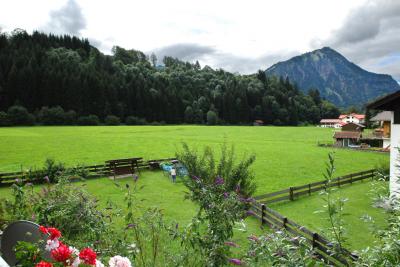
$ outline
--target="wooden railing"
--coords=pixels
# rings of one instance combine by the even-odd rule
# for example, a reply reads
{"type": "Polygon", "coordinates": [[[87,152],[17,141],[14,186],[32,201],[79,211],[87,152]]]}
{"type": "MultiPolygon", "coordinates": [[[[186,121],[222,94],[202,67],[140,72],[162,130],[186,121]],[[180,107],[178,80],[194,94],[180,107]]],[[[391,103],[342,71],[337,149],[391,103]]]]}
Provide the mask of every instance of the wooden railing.
{"type": "MultiPolygon", "coordinates": [[[[292,201],[301,196],[310,195],[315,192],[327,189],[327,181],[325,180],[298,186],[290,187],[282,190],[254,197],[258,201],[267,204],[288,200],[292,201]]],[[[350,184],[354,182],[374,177],[376,172],[375,169],[365,171],[351,174],[339,177],[332,179],[329,185],[331,187],[339,187],[346,184],[350,184]]]]}
{"type": "Polygon", "coordinates": [[[327,263],[336,266],[351,266],[353,261],[357,260],[358,256],[352,253],[344,248],[340,248],[341,253],[335,253],[340,249],[334,246],[327,238],[322,235],[296,223],[287,217],[267,206],[267,204],[274,203],[281,201],[292,201],[304,195],[310,195],[314,192],[325,190],[328,186],[332,187],[335,186],[339,187],[346,184],[351,184],[354,182],[363,180],[369,178],[373,178],[376,174],[376,170],[372,169],[335,178],[327,186],[327,181],[321,181],[307,184],[302,186],[290,187],[286,189],[258,196],[255,197],[255,200],[252,204],[250,209],[253,216],[259,220],[262,224],[274,229],[283,229],[293,236],[305,238],[317,255],[327,263]]]}
{"type": "MultiPolygon", "coordinates": [[[[34,171],[18,172],[8,172],[0,173],[0,186],[10,186],[15,182],[16,178],[23,182],[28,183],[28,182],[35,183],[41,183],[45,182],[44,177],[46,175],[45,171],[41,170],[32,170],[34,171]]],[[[113,171],[110,166],[107,162],[104,164],[93,165],[78,167],[85,169],[88,173],[88,178],[93,178],[100,177],[109,176],[113,175],[113,171]]],[[[163,159],[154,159],[138,163],[137,167],[143,169],[152,167],[154,162],[159,162],[176,160],[176,158],[167,158],[163,159]]]]}

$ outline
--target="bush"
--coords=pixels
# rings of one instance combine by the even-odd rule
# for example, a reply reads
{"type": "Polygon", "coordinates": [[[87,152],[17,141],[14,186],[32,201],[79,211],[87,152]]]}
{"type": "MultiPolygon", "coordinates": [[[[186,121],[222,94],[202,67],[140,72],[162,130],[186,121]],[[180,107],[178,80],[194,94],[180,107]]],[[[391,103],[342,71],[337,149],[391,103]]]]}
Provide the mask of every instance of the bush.
{"type": "Polygon", "coordinates": [[[190,149],[188,145],[184,143],[182,151],[178,152],[176,156],[188,170],[189,175],[198,177],[210,184],[213,183],[216,177],[223,177],[227,185],[227,189],[232,192],[237,190],[239,187],[240,194],[247,197],[252,195],[256,191],[256,186],[254,180],[254,175],[250,170],[250,166],[255,162],[255,154],[248,157],[244,157],[240,162],[236,163],[236,157],[233,146],[229,150],[224,142],[221,148],[221,156],[218,162],[216,164],[214,153],[211,147],[206,146],[201,156],[196,150],[190,149]]]}
{"type": "Polygon", "coordinates": [[[48,186],[37,192],[33,191],[30,185],[24,185],[17,183],[12,186],[14,201],[7,200],[3,204],[11,220],[20,220],[22,219],[34,221],[42,225],[50,225],[62,229],[65,239],[84,242],[93,242],[99,239],[102,232],[105,231],[105,222],[101,212],[97,208],[97,200],[86,192],[82,187],[75,186],[69,182],[68,178],[59,176],[59,183],[52,186],[48,186]]]}
{"type": "Polygon", "coordinates": [[[211,110],[207,112],[207,124],[210,125],[216,125],[217,123],[218,118],[216,113],[213,111],[211,110]]]}
{"type": "Polygon", "coordinates": [[[113,115],[110,115],[106,116],[106,117],[104,121],[106,125],[120,125],[121,120],[120,119],[119,117],[113,115]]]}
{"type": "Polygon", "coordinates": [[[147,122],[144,118],[140,118],[135,116],[128,116],[125,121],[126,124],[129,125],[146,125],[147,123],[147,122]]]}
{"type": "Polygon", "coordinates": [[[28,111],[25,107],[17,105],[14,105],[9,108],[7,112],[9,120],[12,125],[33,125],[35,122],[35,117],[31,114],[28,111]]]}
{"type": "Polygon", "coordinates": [[[0,111],[0,126],[9,126],[10,124],[10,122],[8,116],[6,112],[0,111]]]}
{"type": "Polygon", "coordinates": [[[65,112],[64,117],[64,123],[67,125],[72,125],[76,124],[76,120],[77,116],[76,112],[74,110],[70,110],[67,112],[65,112]]]}
{"type": "Polygon", "coordinates": [[[98,116],[94,115],[89,115],[87,116],[82,116],[78,118],[77,123],[80,125],[90,125],[88,126],[98,125],[100,124],[100,120],[99,120],[98,116]]]}
{"type": "Polygon", "coordinates": [[[65,113],[63,108],[59,106],[53,107],[48,108],[50,107],[44,106],[46,107],[42,107],[38,114],[38,121],[45,125],[60,125],[65,124],[65,113]]]}

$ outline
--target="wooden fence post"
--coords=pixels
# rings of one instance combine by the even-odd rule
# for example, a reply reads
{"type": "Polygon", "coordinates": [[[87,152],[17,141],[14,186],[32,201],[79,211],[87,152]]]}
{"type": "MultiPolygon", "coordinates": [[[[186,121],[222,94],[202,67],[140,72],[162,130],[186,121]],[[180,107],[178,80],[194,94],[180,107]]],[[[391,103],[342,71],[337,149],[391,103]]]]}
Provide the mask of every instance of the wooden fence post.
{"type": "Polygon", "coordinates": [[[287,229],[286,228],[286,225],[288,221],[287,217],[284,217],[282,221],[283,223],[283,228],[287,229]]]}
{"type": "Polygon", "coordinates": [[[314,232],[312,236],[312,247],[315,248],[316,246],[316,241],[318,238],[318,233],[316,233],[314,232]]]}
{"type": "Polygon", "coordinates": [[[264,225],[265,223],[265,217],[266,209],[265,204],[261,204],[261,224],[264,225]]]}
{"type": "Polygon", "coordinates": [[[340,187],[340,177],[337,178],[338,184],[339,189],[340,187]]]}
{"type": "Polygon", "coordinates": [[[289,196],[291,201],[295,200],[294,199],[293,192],[293,187],[290,187],[289,190],[290,196],[289,196]]]}
{"type": "Polygon", "coordinates": [[[354,175],[350,174],[350,182],[352,185],[353,181],[353,176],[354,175]]]}
{"type": "Polygon", "coordinates": [[[311,184],[308,184],[308,194],[311,195],[311,184]]]}

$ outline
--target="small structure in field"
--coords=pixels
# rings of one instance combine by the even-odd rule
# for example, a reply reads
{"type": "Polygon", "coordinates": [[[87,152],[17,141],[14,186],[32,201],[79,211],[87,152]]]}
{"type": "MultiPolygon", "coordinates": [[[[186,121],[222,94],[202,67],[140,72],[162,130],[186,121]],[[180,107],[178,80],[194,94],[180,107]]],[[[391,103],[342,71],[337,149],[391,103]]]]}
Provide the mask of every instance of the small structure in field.
{"type": "Polygon", "coordinates": [[[341,120],[337,119],[321,119],[320,123],[320,127],[327,128],[341,128],[344,123],[341,120]]]}
{"type": "Polygon", "coordinates": [[[365,126],[361,124],[355,123],[348,123],[343,125],[342,126],[342,131],[358,132],[362,132],[364,130],[365,126]]]}
{"type": "Polygon", "coordinates": [[[264,125],[264,121],[262,120],[255,120],[253,124],[255,126],[263,126],[264,125]]]}
{"type": "Polygon", "coordinates": [[[400,196],[400,185],[399,181],[400,173],[398,161],[400,157],[399,146],[400,148],[400,91],[396,92],[388,95],[369,104],[366,108],[377,110],[386,111],[390,112],[391,116],[391,121],[390,140],[392,149],[390,151],[390,190],[391,196],[400,196]]]}
{"type": "Polygon", "coordinates": [[[335,132],[333,137],[335,140],[335,146],[340,147],[350,147],[358,145],[359,142],[362,135],[361,131],[338,131],[336,132],[335,132]]]}

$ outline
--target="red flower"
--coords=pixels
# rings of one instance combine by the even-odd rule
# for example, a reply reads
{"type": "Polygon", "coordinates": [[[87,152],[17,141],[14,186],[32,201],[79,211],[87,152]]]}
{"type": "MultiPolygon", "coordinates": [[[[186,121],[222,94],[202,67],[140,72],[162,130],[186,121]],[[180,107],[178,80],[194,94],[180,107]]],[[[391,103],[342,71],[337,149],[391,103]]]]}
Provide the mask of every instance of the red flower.
{"type": "Polygon", "coordinates": [[[97,256],[95,252],[90,248],[84,248],[86,249],[82,249],[79,254],[79,258],[84,261],[85,264],[92,265],[96,265],[96,258],[97,256]]]}
{"type": "Polygon", "coordinates": [[[58,229],[54,228],[47,228],[47,230],[50,235],[50,239],[53,240],[57,238],[57,239],[61,237],[61,233],[58,229]]]}
{"type": "Polygon", "coordinates": [[[43,233],[44,234],[48,234],[48,229],[47,228],[43,226],[39,226],[39,231],[43,233]]]}
{"type": "Polygon", "coordinates": [[[39,262],[39,263],[34,266],[37,267],[53,267],[53,264],[48,262],[42,261],[39,262]]]}
{"type": "Polygon", "coordinates": [[[69,247],[60,242],[59,247],[51,251],[51,255],[55,261],[65,263],[69,258],[70,260],[72,252],[69,248],[69,247]]]}

